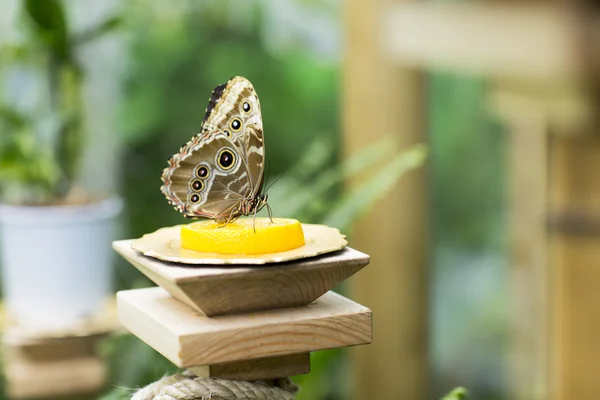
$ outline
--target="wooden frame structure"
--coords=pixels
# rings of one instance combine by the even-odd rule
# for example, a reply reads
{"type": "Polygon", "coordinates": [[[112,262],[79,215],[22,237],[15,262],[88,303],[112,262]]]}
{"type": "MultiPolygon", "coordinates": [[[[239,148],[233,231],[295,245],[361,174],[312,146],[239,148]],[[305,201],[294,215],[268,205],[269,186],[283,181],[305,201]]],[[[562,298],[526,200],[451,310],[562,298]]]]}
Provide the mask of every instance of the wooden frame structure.
{"type": "MultiPolygon", "coordinates": [[[[600,142],[598,120],[598,77],[600,70],[600,11],[582,2],[486,2],[451,4],[427,4],[418,1],[382,0],[369,1],[351,0],[346,2],[347,43],[344,84],[346,151],[351,154],[376,136],[395,131],[403,146],[425,139],[423,79],[419,72],[434,68],[477,74],[489,78],[489,107],[504,121],[509,137],[508,165],[510,186],[511,260],[515,301],[513,333],[512,399],[555,399],[600,398],[596,377],[600,358],[600,324],[593,307],[600,302],[600,142]]],[[[353,282],[357,299],[373,306],[377,339],[367,352],[354,351],[358,366],[356,398],[425,398],[427,390],[426,311],[426,239],[427,211],[425,171],[403,180],[397,189],[368,219],[378,221],[377,226],[362,225],[352,242],[374,255],[372,269],[353,282]],[[384,210],[394,207],[393,220],[384,210]]]]}

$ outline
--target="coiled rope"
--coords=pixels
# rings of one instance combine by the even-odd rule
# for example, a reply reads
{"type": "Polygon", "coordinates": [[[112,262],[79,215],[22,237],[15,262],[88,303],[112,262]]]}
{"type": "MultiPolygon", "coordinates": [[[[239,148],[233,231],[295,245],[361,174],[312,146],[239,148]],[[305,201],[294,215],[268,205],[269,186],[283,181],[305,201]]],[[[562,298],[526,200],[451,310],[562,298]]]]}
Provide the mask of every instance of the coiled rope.
{"type": "Polygon", "coordinates": [[[130,400],[260,400],[294,400],[298,387],[288,378],[284,378],[265,381],[241,381],[213,378],[200,378],[187,370],[186,372],[165,377],[137,391],[130,400]]]}

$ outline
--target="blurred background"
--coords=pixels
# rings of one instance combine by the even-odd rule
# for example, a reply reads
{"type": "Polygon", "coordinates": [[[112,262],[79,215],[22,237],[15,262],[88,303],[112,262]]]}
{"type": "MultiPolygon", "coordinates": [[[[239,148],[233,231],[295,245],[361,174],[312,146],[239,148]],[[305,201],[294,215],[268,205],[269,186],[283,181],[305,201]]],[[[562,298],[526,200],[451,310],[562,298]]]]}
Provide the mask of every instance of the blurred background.
{"type": "MultiPolygon", "coordinates": [[[[592,133],[596,114],[593,46],[595,13],[582,2],[571,5],[548,1],[525,7],[520,3],[495,1],[425,2],[338,0],[174,1],[0,0],[0,204],[0,224],[4,239],[26,225],[47,235],[55,228],[55,219],[44,220],[53,206],[75,207],[80,214],[115,223],[116,230],[89,237],[93,247],[104,242],[110,258],[109,239],[138,237],[159,228],[185,222],[167,203],[160,191],[160,175],[168,158],[197,132],[212,88],[238,74],[253,82],[261,101],[271,182],[281,176],[268,195],[275,215],[334,225],[349,234],[350,245],[371,255],[372,264],[337,290],[373,309],[375,325],[374,345],[312,354],[312,374],[293,378],[302,386],[298,399],[437,399],[457,385],[467,387],[473,399],[599,398],[596,378],[600,325],[592,310],[600,278],[597,247],[599,193],[596,189],[600,148],[592,133]],[[42,210],[41,215],[27,215],[31,208],[42,210]]],[[[36,312],[49,316],[48,326],[60,315],[98,314],[114,290],[152,285],[136,270],[115,256],[79,281],[42,273],[48,253],[20,278],[21,264],[9,242],[3,244],[2,287],[7,315],[23,325],[40,319],[36,312]],[[84,287],[42,311],[39,305],[76,287],[84,287]],[[82,295],[89,304],[84,311],[71,307],[82,295]],[[91,294],[103,279],[107,282],[94,299],[91,294]]],[[[93,342],[109,375],[99,380],[92,398],[117,399],[177,369],[135,336],[112,332],[93,342]]],[[[87,267],[84,260],[63,272],[70,276],[87,267]]],[[[2,382],[20,379],[14,370],[2,382]]],[[[9,351],[3,361],[10,371],[9,351]]]]}

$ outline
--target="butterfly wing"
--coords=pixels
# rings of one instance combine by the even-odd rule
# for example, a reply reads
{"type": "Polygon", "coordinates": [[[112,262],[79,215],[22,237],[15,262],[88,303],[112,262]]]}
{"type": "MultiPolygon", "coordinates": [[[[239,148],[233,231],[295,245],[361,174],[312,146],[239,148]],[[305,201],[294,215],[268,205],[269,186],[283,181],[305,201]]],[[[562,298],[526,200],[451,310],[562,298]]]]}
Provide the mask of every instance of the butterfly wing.
{"type": "Polygon", "coordinates": [[[264,143],[262,121],[258,97],[252,85],[246,78],[235,77],[213,90],[204,118],[202,132],[181,148],[180,152],[171,157],[162,175],[163,186],[161,190],[171,204],[186,217],[203,217],[223,220],[240,215],[239,206],[242,200],[259,193],[263,182],[264,162],[264,143]]]}
{"type": "Polygon", "coordinates": [[[239,215],[239,204],[243,198],[243,194],[252,190],[247,167],[238,144],[222,133],[211,133],[196,136],[169,160],[169,166],[164,170],[162,175],[163,185],[161,189],[171,204],[179,211],[187,217],[203,217],[221,220],[226,220],[231,215],[235,216],[239,215]]]}
{"type": "Polygon", "coordinates": [[[259,193],[262,184],[264,169],[264,156],[265,152],[264,145],[263,126],[259,98],[251,82],[239,75],[230,79],[227,83],[217,86],[213,91],[206,110],[203,125],[203,131],[208,132],[223,133],[237,143],[248,166],[250,178],[254,190],[253,196],[259,193]]]}

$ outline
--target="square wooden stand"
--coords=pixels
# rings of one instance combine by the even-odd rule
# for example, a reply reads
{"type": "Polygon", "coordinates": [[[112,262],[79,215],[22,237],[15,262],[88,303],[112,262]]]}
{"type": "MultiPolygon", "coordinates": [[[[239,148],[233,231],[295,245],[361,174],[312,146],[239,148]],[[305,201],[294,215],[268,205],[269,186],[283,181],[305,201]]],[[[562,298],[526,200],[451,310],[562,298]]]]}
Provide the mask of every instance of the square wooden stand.
{"type": "Polygon", "coordinates": [[[5,365],[5,372],[7,383],[7,394],[9,399],[60,398],[80,394],[99,392],[106,385],[106,372],[105,363],[96,352],[94,348],[101,336],[77,337],[68,337],[52,339],[42,339],[33,341],[13,336],[3,342],[5,365]]]}
{"type": "Polygon", "coordinates": [[[26,328],[20,325],[0,307],[0,312],[3,328],[2,343],[7,396],[11,399],[62,399],[82,395],[94,395],[104,389],[107,382],[107,374],[105,362],[97,351],[98,342],[119,329],[116,312],[116,305],[114,299],[110,299],[103,310],[98,315],[79,321],[66,329],[45,331],[38,329],[26,328]]]}
{"type": "Polygon", "coordinates": [[[349,247],[331,254],[309,259],[264,266],[230,266],[218,268],[213,267],[183,266],[146,257],[130,248],[131,241],[113,242],[114,249],[161,287],[123,291],[117,294],[117,306],[120,322],[129,330],[179,367],[188,368],[199,376],[243,380],[270,379],[308,373],[310,369],[310,351],[371,343],[372,338],[371,310],[331,291],[332,288],[368,264],[370,257],[349,247]]]}
{"type": "Polygon", "coordinates": [[[4,363],[4,372],[6,379],[6,392],[9,399],[61,399],[73,396],[97,394],[104,389],[107,382],[107,374],[105,362],[98,353],[97,348],[98,342],[106,336],[107,332],[99,333],[81,333],[65,334],[59,337],[32,337],[16,329],[10,328],[3,333],[2,343],[4,363]]]}

